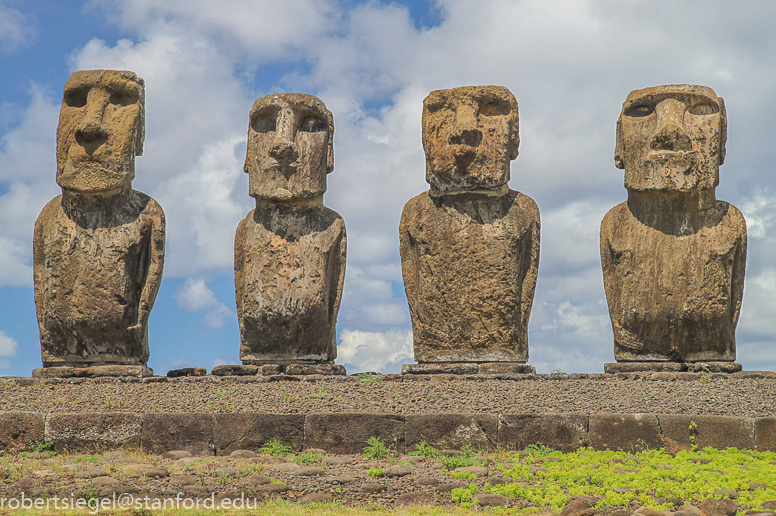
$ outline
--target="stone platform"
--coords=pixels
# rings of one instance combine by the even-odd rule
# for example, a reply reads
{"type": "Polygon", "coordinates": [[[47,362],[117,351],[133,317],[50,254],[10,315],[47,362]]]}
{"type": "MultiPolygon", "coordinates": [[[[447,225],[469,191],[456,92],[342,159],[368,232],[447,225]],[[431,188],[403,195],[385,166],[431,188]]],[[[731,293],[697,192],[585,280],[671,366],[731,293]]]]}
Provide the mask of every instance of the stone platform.
{"type": "Polygon", "coordinates": [[[742,371],[742,365],[734,362],[695,362],[691,363],[673,362],[643,361],[645,362],[628,362],[606,363],[604,367],[605,373],[657,372],[686,372],[709,373],[736,373],[742,371]]]}
{"type": "Polygon", "coordinates": [[[402,375],[408,375],[451,374],[456,375],[491,374],[536,374],[535,367],[526,363],[516,362],[503,362],[481,363],[468,362],[450,363],[421,363],[414,364],[406,364],[402,366],[402,375]]]}
{"type": "Polygon", "coordinates": [[[110,377],[134,377],[138,378],[153,377],[154,373],[152,369],[146,366],[140,365],[102,365],[98,366],[78,367],[53,367],[37,368],[32,371],[32,378],[40,379],[53,378],[87,378],[110,377]]]}

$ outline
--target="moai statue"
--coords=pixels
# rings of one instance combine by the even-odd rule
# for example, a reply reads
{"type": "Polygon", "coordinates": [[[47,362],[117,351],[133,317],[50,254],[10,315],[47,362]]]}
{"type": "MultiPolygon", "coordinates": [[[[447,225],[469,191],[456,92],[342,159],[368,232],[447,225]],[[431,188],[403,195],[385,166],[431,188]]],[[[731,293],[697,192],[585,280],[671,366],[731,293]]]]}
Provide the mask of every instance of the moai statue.
{"type": "Polygon", "coordinates": [[[344,221],[336,212],[323,206],[323,195],[326,190],[326,175],[333,170],[333,116],[320,99],[310,95],[287,93],[266,96],[257,100],[251,109],[244,171],[249,174],[249,194],[256,199],[256,206],[238,226],[235,239],[235,270],[236,300],[241,336],[240,356],[243,364],[258,365],[321,364],[318,368],[296,368],[295,373],[313,372],[344,373],[344,368],[332,365],[336,356],[336,321],[342,293],[346,258],[346,237],[344,221]]]}
{"type": "Polygon", "coordinates": [[[404,366],[403,373],[500,371],[533,372],[533,367],[525,364],[528,358],[527,329],[537,277],[539,253],[540,220],[537,206],[529,196],[509,189],[510,162],[518,156],[518,104],[512,93],[506,87],[478,86],[432,91],[425,100],[422,121],[423,146],[426,156],[426,177],[431,189],[411,199],[404,207],[399,230],[402,272],[412,320],[416,366],[404,366]],[[502,364],[482,366],[490,361],[502,364]]]}
{"type": "Polygon", "coordinates": [[[63,192],[45,206],[35,225],[33,242],[35,299],[44,368],[55,366],[145,365],[149,357],[148,320],[161,280],[164,259],[165,219],[161,206],[149,196],[132,189],[131,183],[135,175],[135,156],[141,155],[144,136],[144,81],[130,71],[92,70],[73,73],[65,86],[57,134],[57,181],[63,192]]]}
{"type": "Polygon", "coordinates": [[[615,165],[624,171],[624,184],[628,192],[628,200],[612,208],[602,220],[600,242],[604,282],[613,329],[615,357],[620,364],[606,364],[608,372],[646,370],[702,370],[729,371],[740,370],[740,365],[732,363],[735,359],[735,328],[738,320],[743,291],[746,251],[746,225],[742,215],[733,205],[715,199],[715,188],[719,182],[719,166],[725,161],[726,115],[723,100],[710,88],[692,85],[668,85],[633,91],[627,97],[617,124],[615,165]]]}

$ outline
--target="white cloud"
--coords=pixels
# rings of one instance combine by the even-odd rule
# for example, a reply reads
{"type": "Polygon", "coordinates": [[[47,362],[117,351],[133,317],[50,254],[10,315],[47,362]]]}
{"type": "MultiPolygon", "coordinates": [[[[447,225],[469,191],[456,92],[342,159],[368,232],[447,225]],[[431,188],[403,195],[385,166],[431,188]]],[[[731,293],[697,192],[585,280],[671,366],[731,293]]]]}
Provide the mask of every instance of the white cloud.
{"type": "Polygon", "coordinates": [[[5,332],[0,330],[0,357],[12,357],[16,356],[17,352],[18,345],[16,340],[5,332]]]}
{"type": "Polygon", "coordinates": [[[337,363],[345,365],[350,374],[361,371],[370,371],[388,373],[399,373],[402,364],[413,362],[412,333],[405,331],[391,330],[383,332],[372,332],[343,330],[340,334],[337,363]]]}
{"type": "Polygon", "coordinates": [[[37,30],[29,17],[3,3],[0,3],[0,50],[6,53],[12,52],[20,47],[29,45],[35,38],[37,34],[37,30]]]}
{"type": "Polygon", "coordinates": [[[206,284],[205,278],[188,278],[180,288],[173,295],[180,307],[192,312],[209,311],[204,317],[205,323],[209,326],[215,328],[219,328],[223,326],[228,319],[236,317],[235,313],[228,308],[217,299],[214,293],[206,284]]]}

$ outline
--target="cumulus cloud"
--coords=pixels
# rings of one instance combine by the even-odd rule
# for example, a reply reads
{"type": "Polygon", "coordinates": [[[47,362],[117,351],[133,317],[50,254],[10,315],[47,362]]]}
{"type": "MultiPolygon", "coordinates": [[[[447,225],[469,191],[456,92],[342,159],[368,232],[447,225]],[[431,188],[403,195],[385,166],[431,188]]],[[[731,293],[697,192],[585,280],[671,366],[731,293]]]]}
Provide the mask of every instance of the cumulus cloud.
{"type": "Polygon", "coordinates": [[[23,14],[17,10],[12,8],[4,3],[0,2],[0,49],[5,53],[9,53],[14,51],[21,47],[29,45],[36,37],[37,31],[29,16],[23,14]]]}
{"type": "Polygon", "coordinates": [[[214,293],[206,284],[205,278],[188,278],[180,288],[175,292],[174,297],[180,307],[191,312],[196,312],[207,311],[204,320],[208,326],[215,328],[219,328],[223,326],[228,319],[235,317],[234,313],[217,299],[214,293]]]}
{"type": "Polygon", "coordinates": [[[18,345],[16,340],[5,332],[0,330],[0,357],[12,357],[16,356],[18,345]]]}
{"type": "Polygon", "coordinates": [[[368,332],[356,330],[344,330],[340,333],[337,362],[345,365],[349,372],[366,371],[389,373],[399,373],[402,364],[413,363],[412,333],[408,331],[391,330],[383,332],[368,332]]]}

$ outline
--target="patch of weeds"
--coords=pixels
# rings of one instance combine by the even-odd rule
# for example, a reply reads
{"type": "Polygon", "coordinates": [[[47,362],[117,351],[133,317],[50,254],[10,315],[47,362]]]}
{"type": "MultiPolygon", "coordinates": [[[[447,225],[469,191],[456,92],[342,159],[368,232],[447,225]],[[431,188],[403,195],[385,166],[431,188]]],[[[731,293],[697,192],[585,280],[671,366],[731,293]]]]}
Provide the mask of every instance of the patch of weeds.
{"type": "Polygon", "coordinates": [[[221,485],[222,486],[226,486],[230,484],[230,478],[225,475],[220,475],[217,480],[217,484],[221,485]]]}
{"type": "Polygon", "coordinates": [[[413,456],[422,456],[428,458],[437,458],[441,457],[441,452],[437,449],[429,444],[425,441],[421,441],[419,444],[415,445],[415,449],[406,455],[413,456]]]}
{"type": "Polygon", "coordinates": [[[42,441],[31,441],[28,446],[28,452],[46,452],[52,454],[52,455],[56,453],[54,450],[54,445],[51,441],[47,443],[42,441]]]}
{"type": "Polygon", "coordinates": [[[478,493],[479,490],[476,484],[469,484],[464,488],[456,488],[452,489],[451,494],[453,502],[461,504],[467,506],[471,505],[471,501],[473,496],[478,493]]]}
{"type": "Polygon", "coordinates": [[[363,450],[364,457],[375,460],[382,460],[387,458],[389,454],[388,450],[384,443],[379,438],[372,436],[367,440],[366,445],[363,450]]]}
{"type": "Polygon", "coordinates": [[[432,394],[428,394],[428,399],[433,401],[434,400],[438,399],[437,398],[436,394],[430,393],[432,394]]]}
{"type": "Polygon", "coordinates": [[[209,400],[206,405],[207,408],[209,409],[213,409],[214,407],[213,401],[211,400],[209,400]]]}
{"type": "Polygon", "coordinates": [[[537,442],[536,444],[532,444],[525,447],[525,451],[531,452],[532,455],[543,457],[548,456],[555,451],[553,448],[545,446],[542,442],[537,442]]]}
{"type": "Polygon", "coordinates": [[[381,477],[384,475],[384,471],[382,467],[373,467],[368,470],[367,475],[373,477],[381,477]]]}
{"type": "Polygon", "coordinates": [[[550,374],[563,374],[563,372],[560,368],[556,368],[551,370],[550,374]]]}
{"type": "Polygon", "coordinates": [[[40,389],[42,389],[46,387],[46,383],[45,380],[41,379],[33,383],[33,388],[40,389]]]}
{"type": "Polygon", "coordinates": [[[320,463],[324,459],[325,455],[306,450],[293,457],[290,458],[291,461],[300,464],[311,464],[320,463]]]}
{"type": "Polygon", "coordinates": [[[331,401],[339,402],[343,401],[343,398],[339,396],[335,398],[331,401]]]}
{"type": "Polygon", "coordinates": [[[224,406],[226,410],[234,411],[236,407],[235,406],[234,404],[227,402],[224,406]]]}
{"type": "Polygon", "coordinates": [[[107,397],[104,402],[104,405],[106,409],[112,409],[117,407],[121,407],[123,405],[123,401],[122,399],[118,399],[114,400],[110,397],[107,397]]]}
{"type": "Polygon", "coordinates": [[[481,466],[485,465],[480,461],[476,461],[471,458],[477,453],[470,445],[465,445],[461,447],[461,455],[456,455],[441,458],[443,465],[446,470],[453,470],[460,467],[481,466]]]}
{"type": "Polygon", "coordinates": [[[379,382],[383,380],[382,376],[368,372],[364,372],[359,374],[358,372],[356,382],[359,383],[366,383],[379,382]]]}
{"type": "Polygon", "coordinates": [[[400,398],[400,395],[397,393],[393,393],[392,396],[395,400],[396,399],[400,398]]]}
{"type": "Polygon", "coordinates": [[[88,462],[95,463],[99,461],[99,457],[91,455],[80,455],[72,457],[73,462],[88,462]]]}
{"type": "Polygon", "coordinates": [[[698,426],[695,421],[691,421],[688,428],[689,432],[689,439],[691,446],[692,451],[697,451],[698,447],[696,443],[697,430],[698,426]]]}
{"type": "Polygon", "coordinates": [[[449,474],[450,478],[457,479],[476,480],[476,477],[477,478],[475,474],[469,471],[461,472],[456,472],[454,471],[449,474]]]}
{"type": "Polygon", "coordinates": [[[286,485],[288,484],[284,482],[279,480],[273,479],[272,481],[271,479],[271,484],[280,485],[286,485]]]}
{"type": "Polygon", "coordinates": [[[323,391],[318,393],[312,394],[309,395],[308,398],[314,398],[312,399],[319,398],[324,398],[330,395],[325,391],[323,391]]]}
{"type": "Polygon", "coordinates": [[[375,502],[370,501],[358,507],[359,510],[366,512],[382,512],[385,510],[382,506],[375,502]]]}
{"type": "Polygon", "coordinates": [[[216,395],[221,397],[230,395],[230,392],[226,390],[221,391],[221,390],[214,389],[212,392],[216,395]]]}
{"type": "Polygon", "coordinates": [[[261,447],[259,451],[261,454],[268,455],[287,455],[293,453],[293,449],[291,447],[284,444],[277,439],[272,439],[261,447]]]}
{"type": "Polygon", "coordinates": [[[296,401],[296,399],[286,393],[282,393],[281,397],[281,401],[285,403],[291,403],[295,401],[296,401]]]}

